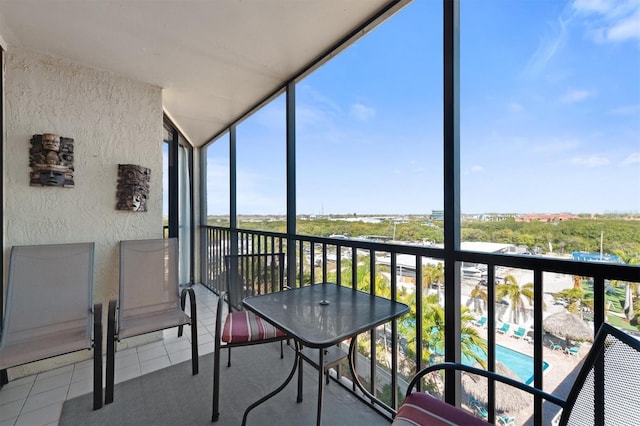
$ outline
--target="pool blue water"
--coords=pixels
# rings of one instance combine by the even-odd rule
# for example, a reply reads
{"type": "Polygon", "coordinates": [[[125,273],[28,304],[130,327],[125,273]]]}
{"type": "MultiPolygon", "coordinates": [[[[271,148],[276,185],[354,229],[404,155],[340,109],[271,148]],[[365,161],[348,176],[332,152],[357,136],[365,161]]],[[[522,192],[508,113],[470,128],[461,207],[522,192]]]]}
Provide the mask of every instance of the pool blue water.
{"type": "MultiPolygon", "coordinates": [[[[524,354],[500,345],[496,345],[496,360],[499,361],[511,370],[526,384],[533,382],[533,357],[524,354]]],[[[467,365],[472,365],[475,361],[472,359],[464,356],[462,362],[467,365]]],[[[479,349],[475,352],[486,360],[486,357],[479,349]]],[[[550,365],[546,362],[543,363],[543,371],[550,365]]]]}

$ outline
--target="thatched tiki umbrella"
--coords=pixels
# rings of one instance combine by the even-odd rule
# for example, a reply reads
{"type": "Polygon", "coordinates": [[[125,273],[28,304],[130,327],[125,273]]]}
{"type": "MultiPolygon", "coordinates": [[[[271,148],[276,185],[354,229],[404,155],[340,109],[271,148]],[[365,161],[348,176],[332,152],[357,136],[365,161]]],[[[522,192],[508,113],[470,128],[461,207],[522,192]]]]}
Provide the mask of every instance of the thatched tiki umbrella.
{"type": "MultiPolygon", "coordinates": [[[[519,411],[533,403],[531,397],[525,392],[517,389],[512,386],[495,381],[495,408],[500,411],[515,412],[519,411]]],[[[488,389],[487,378],[474,374],[463,372],[461,379],[462,388],[468,395],[474,398],[481,403],[488,404],[488,389]]],[[[519,381],[523,380],[501,362],[496,361],[496,373],[503,376],[519,381]]],[[[480,367],[479,363],[474,363],[474,367],[480,367]]]]}
{"type": "Polygon", "coordinates": [[[567,312],[562,312],[548,316],[543,322],[543,327],[545,331],[566,340],[585,341],[593,342],[593,331],[586,322],[574,314],[567,312]]]}

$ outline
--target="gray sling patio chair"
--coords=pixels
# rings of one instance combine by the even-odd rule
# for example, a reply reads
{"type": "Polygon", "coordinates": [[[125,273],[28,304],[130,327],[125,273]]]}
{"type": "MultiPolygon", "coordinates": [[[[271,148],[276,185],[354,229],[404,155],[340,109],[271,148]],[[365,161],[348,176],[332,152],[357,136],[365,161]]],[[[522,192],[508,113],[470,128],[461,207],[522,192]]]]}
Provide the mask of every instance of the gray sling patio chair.
{"type": "Polygon", "coordinates": [[[93,349],[93,410],[102,407],[102,304],[93,302],[93,287],[94,243],[73,243],[45,245],[15,246],[11,248],[6,304],[0,337],[0,366],[2,370],[0,386],[8,383],[7,368],[13,367],[77,351],[93,349]]]}
{"type": "Polygon", "coordinates": [[[284,253],[270,253],[266,254],[251,254],[229,255],[225,256],[225,266],[227,291],[220,294],[217,307],[215,335],[214,362],[213,407],[212,422],[219,420],[220,360],[222,348],[228,350],[227,366],[231,367],[231,348],[280,341],[280,355],[283,359],[283,340],[288,338],[283,332],[262,319],[251,312],[243,310],[242,301],[245,297],[250,296],[281,291],[285,290],[284,277],[284,253]],[[224,319],[223,327],[223,311],[229,312],[224,319]]]}
{"type": "MultiPolygon", "coordinates": [[[[492,372],[456,363],[448,363],[434,364],[419,371],[411,381],[407,389],[406,398],[395,417],[393,425],[400,426],[407,425],[424,424],[436,418],[443,418],[456,424],[488,424],[482,420],[475,418],[460,408],[449,405],[435,397],[423,392],[413,392],[416,385],[429,373],[439,370],[461,370],[472,377],[476,376],[487,377],[540,397],[562,408],[559,425],[625,425],[634,426],[640,424],[640,346],[640,340],[630,336],[614,327],[605,323],[600,327],[592,347],[587,355],[565,400],[520,382],[492,372]]],[[[496,420],[502,424],[513,423],[508,416],[496,416],[496,420]]]]}
{"type": "Polygon", "coordinates": [[[110,300],[108,312],[106,384],[105,404],[113,403],[116,343],[123,339],[178,326],[178,336],[182,336],[184,325],[191,325],[192,375],[198,374],[198,356],[196,302],[194,290],[190,288],[179,289],[178,274],[178,246],[176,238],[163,239],[120,241],[120,280],[118,301],[110,300]],[[190,302],[190,316],[184,312],[187,294],[190,302]]]}

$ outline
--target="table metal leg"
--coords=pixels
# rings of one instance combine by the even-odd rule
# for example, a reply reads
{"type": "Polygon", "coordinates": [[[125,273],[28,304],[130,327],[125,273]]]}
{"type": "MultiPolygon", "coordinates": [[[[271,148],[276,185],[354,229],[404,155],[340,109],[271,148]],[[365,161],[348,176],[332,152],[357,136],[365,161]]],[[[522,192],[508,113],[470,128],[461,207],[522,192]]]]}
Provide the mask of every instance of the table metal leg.
{"type": "Polygon", "coordinates": [[[248,414],[251,410],[269,399],[277,394],[285,388],[289,383],[292,379],[295,373],[298,366],[298,362],[300,359],[300,350],[298,342],[296,340],[295,344],[296,350],[296,356],[294,360],[293,366],[286,380],[276,389],[252,404],[246,409],[244,413],[242,422],[242,426],[245,426],[248,414]]]}
{"type": "Polygon", "coordinates": [[[321,368],[318,368],[318,390],[317,413],[317,423],[316,421],[317,426],[321,426],[321,420],[323,400],[324,380],[324,355],[325,349],[323,348],[318,349],[319,355],[319,360],[318,364],[321,368]]]}
{"type": "MultiPolygon", "coordinates": [[[[387,410],[390,408],[382,401],[369,392],[362,384],[359,379],[358,375],[355,368],[355,355],[357,351],[356,346],[357,337],[355,335],[351,341],[349,348],[348,358],[349,362],[349,367],[351,371],[352,377],[352,381],[357,387],[366,397],[370,399],[372,404],[375,403],[381,407],[387,410]]],[[[388,411],[393,415],[396,413],[392,410],[388,411]]]]}
{"type": "Polygon", "coordinates": [[[303,401],[303,360],[302,356],[298,356],[298,385],[297,402],[300,403],[303,401]]]}

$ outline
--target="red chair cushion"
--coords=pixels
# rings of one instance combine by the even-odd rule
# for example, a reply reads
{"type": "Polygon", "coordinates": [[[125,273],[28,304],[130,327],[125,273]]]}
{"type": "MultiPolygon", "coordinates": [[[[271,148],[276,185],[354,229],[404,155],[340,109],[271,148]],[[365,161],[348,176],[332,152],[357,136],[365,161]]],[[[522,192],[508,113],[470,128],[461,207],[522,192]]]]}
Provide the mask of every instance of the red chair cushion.
{"type": "Polygon", "coordinates": [[[442,401],[426,393],[414,392],[407,397],[403,403],[393,421],[393,426],[438,425],[488,425],[489,423],[463,410],[442,401]]]}
{"type": "Polygon", "coordinates": [[[222,337],[222,341],[229,343],[247,342],[271,339],[279,337],[286,337],[283,332],[254,314],[248,311],[235,311],[226,316],[222,337]]]}

